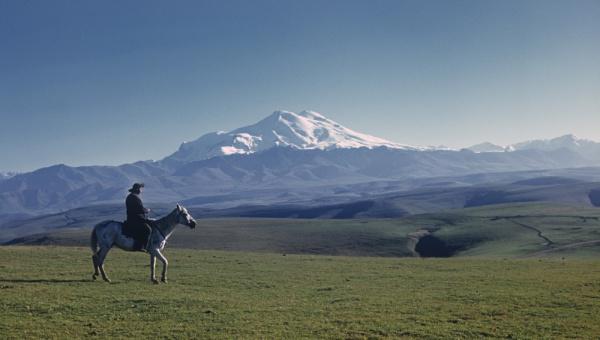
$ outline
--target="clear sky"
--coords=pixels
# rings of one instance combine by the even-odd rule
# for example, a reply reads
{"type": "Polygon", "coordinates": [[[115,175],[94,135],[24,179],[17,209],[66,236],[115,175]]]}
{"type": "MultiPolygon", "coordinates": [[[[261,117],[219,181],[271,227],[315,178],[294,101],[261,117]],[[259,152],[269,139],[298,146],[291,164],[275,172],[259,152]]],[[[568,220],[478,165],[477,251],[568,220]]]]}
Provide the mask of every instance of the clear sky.
{"type": "Polygon", "coordinates": [[[0,0],[0,170],[26,171],[53,164],[117,164],[145,159],[159,159],[175,151],[181,142],[192,140],[210,131],[228,130],[256,122],[277,109],[318,111],[347,127],[404,144],[462,147],[484,141],[506,144],[533,138],[547,138],[569,133],[600,141],[600,0],[473,1],[381,0],[168,1],[0,0]]]}

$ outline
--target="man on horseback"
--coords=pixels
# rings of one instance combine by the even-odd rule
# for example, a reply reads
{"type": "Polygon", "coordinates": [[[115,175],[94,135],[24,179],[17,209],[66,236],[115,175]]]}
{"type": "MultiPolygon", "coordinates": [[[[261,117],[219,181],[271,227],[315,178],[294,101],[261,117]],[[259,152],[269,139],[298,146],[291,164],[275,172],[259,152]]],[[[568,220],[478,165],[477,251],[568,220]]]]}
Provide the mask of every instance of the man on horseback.
{"type": "Polygon", "coordinates": [[[130,192],[126,199],[127,219],[125,223],[131,230],[135,240],[134,250],[145,251],[147,248],[148,239],[152,230],[150,225],[151,221],[146,218],[146,214],[150,211],[144,207],[140,197],[144,183],[134,183],[131,189],[127,190],[130,192]]]}

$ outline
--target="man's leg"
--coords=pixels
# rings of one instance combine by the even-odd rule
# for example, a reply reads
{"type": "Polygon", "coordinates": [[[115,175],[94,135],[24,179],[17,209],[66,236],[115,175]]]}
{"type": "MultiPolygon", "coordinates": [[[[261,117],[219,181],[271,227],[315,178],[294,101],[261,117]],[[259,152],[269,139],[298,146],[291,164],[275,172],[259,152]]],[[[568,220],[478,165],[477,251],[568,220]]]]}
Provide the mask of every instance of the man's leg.
{"type": "Polygon", "coordinates": [[[147,251],[149,238],[150,237],[152,229],[148,223],[144,223],[142,228],[140,229],[142,234],[143,234],[141,238],[142,250],[146,249],[147,251]]]}
{"type": "Polygon", "coordinates": [[[134,250],[137,251],[142,251],[143,249],[143,245],[142,238],[140,234],[141,233],[136,233],[136,237],[134,239],[134,250]]]}
{"type": "Polygon", "coordinates": [[[142,251],[145,249],[147,241],[147,233],[146,224],[143,222],[138,221],[135,225],[132,225],[132,235],[134,239],[134,250],[138,251],[142,251]]]}

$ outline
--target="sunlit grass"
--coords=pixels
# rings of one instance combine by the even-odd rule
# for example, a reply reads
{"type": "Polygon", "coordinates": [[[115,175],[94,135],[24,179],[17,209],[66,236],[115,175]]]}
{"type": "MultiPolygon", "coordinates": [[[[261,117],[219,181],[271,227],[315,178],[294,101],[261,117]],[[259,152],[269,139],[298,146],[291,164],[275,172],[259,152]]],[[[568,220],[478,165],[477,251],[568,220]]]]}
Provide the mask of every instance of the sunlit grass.
{"type": "Polygon", "coordinates": [[[113,284],[91,281],[90,250],[83,248],[55,247],[0,247],[0,335],[9,338],[137,337],[254,338],[362,338],[381,337],[452,338],[495,337],[532,338],[565,337],[593,338],[600,334],[600,261],[447,259],[372,258],[265,254],[171,249],[166,252],[171,264],[168,285],[152,285],[148,278],[148,257],[140,253],[132,254],[116,250],[110,253],[106,265],[113,284]]]}

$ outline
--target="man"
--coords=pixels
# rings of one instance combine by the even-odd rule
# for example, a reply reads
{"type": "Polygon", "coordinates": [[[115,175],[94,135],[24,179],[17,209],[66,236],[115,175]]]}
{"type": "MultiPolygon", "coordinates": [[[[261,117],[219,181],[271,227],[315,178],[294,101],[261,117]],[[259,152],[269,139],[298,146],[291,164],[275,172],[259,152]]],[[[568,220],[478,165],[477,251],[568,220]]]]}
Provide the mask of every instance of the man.
{"type": "Polygon", "coordinates": [[[146,214],[150,211],[144,207],[140,196],[144,187],[144,183],[134,183],[131,189],[127,190],[131,193],[126,197],[127,221],[128,227],[132,229],[135,241],[134,250],[145,251],[147,247],[148,239],[151,233],[150,221],[146,218],[146,214]]]}

